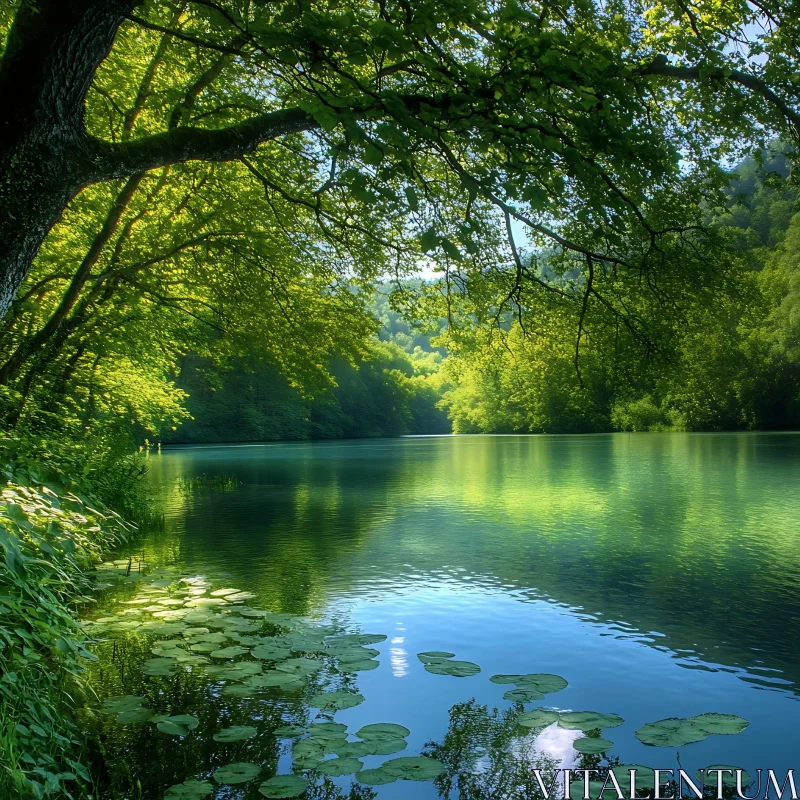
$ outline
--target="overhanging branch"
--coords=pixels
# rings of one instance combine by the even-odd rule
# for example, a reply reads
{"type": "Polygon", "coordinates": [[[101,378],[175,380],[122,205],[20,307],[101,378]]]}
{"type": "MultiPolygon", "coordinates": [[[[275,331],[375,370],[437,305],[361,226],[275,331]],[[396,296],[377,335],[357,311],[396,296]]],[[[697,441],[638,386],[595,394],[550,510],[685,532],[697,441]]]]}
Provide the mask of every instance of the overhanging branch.
{"type": "Polygon", "coordinates": [[[719,68],[713,69],[704,68],[699,66],[682,66],[670,64],[665,56],[659,56],[639,70],[639,74],[648,75],[657,75],[695,82],[711,78],[730,81],[746,88],[760,95],[779,110],[787,121],[800,133],[800,114],[796,111],[762,79],[755,75],[740,70],[719,68]]]}
{"type": "Polygon", "coordinates": [[[302,109],[292,108],[266,113],[225,128],[213,129],[185,127],[123,143],[114,144],[91,138],[87,140],[88,169],[95,181],[119,178],[173,164],[196,160],[211,161],[228,161],[236,159],[258,147],[262,143],[274,138],[318,128],[319,124],[302,109]]]}

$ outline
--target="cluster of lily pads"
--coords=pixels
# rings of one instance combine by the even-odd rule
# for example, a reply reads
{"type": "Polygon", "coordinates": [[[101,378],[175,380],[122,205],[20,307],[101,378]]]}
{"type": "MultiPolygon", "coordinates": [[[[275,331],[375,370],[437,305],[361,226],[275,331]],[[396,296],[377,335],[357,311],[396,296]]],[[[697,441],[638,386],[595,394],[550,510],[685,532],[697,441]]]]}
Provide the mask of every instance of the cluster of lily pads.
{"type": "Polygon", "coordinates": [[[528,703],[543,699],[548,694],[560,691],[567,687],[568,682],[559,675],[535,673],[533,674],[505,674],[495,675],[490,678],[491,683],[503,685],[513,685],[517,688],[507,691],[504,695],[504,699],[514,702],[528,703]]]}
{"type": "MultiPolygon", "coordinates": [[[[400,780],[431,780],[446,771],[438,760],[425,756],[391,758],[375,768],[365,769],[361,759],[370,756],[393,756],[407,748],[408,729],[393,723],[370,724],[350,735],[345,725],[330,720],[337,712],[364,703],[364,696],[348,687],[320,690],[319,675],[347,675],[377,668],[379,651],[370,646],[385,641],[384,634],[349,633],[307,617],[276,613],[246,605],[255,595],[232,588],[212,589],[212,583],[201,576],[180,577],[165,569],[147,572],[131,558],[102,563],[96,574],[100,581],[139,582],[137,595],[121,602],[117,612],[83,624],[97,638],[131,633],[148,635],[152,657],[140,663],[141,672],[153,678],[168,677],[182,671],[202,669],[208,677],[222,683],[222,694],[249,698],[267,690],[298,692],[306,690],[313,678],[317,687],[303,702],[323,715],[323,720],[303,726],[287,723],[271,733],[292,742],[293,773],[269,778],[261,783],[258,791],[267,798],[289,798],[304,794],[316,774],[330,778],[354,775],[361,784],[376,786],[400,780]]],[[[589,734],[573,742],[576,751],[589,756],[605,754],[614,743],[598,735],[601,731],[619,726],[624,720],[616,714],[590,711],[562,711],[539,708],[518,713],[516,721],[523,728],[539,730],[552,725],[589,734]]],[[[635,732],[638,740],[653,746],[682,746],[716,734],[735,734],[747,727],[747,720],[731,715],[710,713],[684,719],[672,718],[644,725],[635,732]]],[[[128,695],[104,700],[99,710],[122,724],[150,724],[163,734],[182,738],[198,727],[200,721],[192,715],[155,713],[141,697],[128,695]]],[[[192,800],[208,796],[216,786],[248,783],[262,777],[260,765],[239,761],[219,767],[208,780],[188,780],[167,790],[165,800],[192,800]]],[[[533,703],[567,687],[567,680],[551,673],[495,674],[489,681],[510,687],[503,698],[519,704],[533,703]]],[[[417,654],[428,673],[462,678],[478,675],[481,667],[445,651],[428,651],[417,654]]],[[[212,737],[218,743],[242,742],[257,735],[257,728],[243,724],[218,730],[212,737]]],[[[625,765],[612,769],[622,784],[633,768],[637,769],[637,786],[647,789],[654,772],[648,767],[625,765]]]]}
{"type": "Polygon", "coordinates": [[[148,722],[154,725],[163,733],[174,736],[185,736],[199,725],[199,720],[191,714],[173,715],[156,714],[146,706],[144,698],[128,695],[107,699],[101,704],[100,712],[114,717],[116,721],[123,724],[144,723],[148,722]]]}
{"type": "MultiPolygon", "coordinates": [[[[383,634],[346,634],[331,626],[320,624],[308,618],[275,613],[245,605],[254,595],[231,588],[212,590],[207,579],[196,577],[157,577],[141,587],[136,597],[122,602],[123,608],[112,615],[83,623],[88,632],[98,636],[135,632],[150,635],[156,639],[151,648],[152,657],[139,666],[144,674],[154,677],[167,677],[181,669],[202,667],[209,676],[227,684],[222,691],[227,694],[248,696],[269,688],[292,691],[304,689],[310,677],[327,666],[341,673],[353,673],[375,669],[380,664],[375,658],[379,652],[364,645],[385,641],[383,634]]],[[[341,693],[334,698],[326,697],[320,701],[326,705],[335,704],[337,708],[349,707],[363,701],[360,695],[341,693]]],[[[119,570],[128,562],[113,562],[113,567],[119,570]]],[[[101,574],[107,576],[110,568],[106,563],[101,574]]]]}
{"type": "Polygon", "coordinates": [[[455,654],[444,651],[430,651],[418,653],[418,658],[424,665],[425,670],[433,674],[443,675],[447,675],[455,677],[470,677],[478,674],[482,671],[479,666],[473,662],[453,660],[455,658],[455,654]]]}
{"type": "Polygon", "coordinates": [[[307,729],[288,727],[277,730],[276,734],[296,738],[292,748],[294,764],[302,769],[314,770],[327,777],[338,777],[354,774],[359,782],[368,785],[381,785],[400,780],[429,780],[445,772],[443,765],[436,760],[424,756],[390,759],[375,769],[365,769],[361,759],[367,756],[389,756],[405,750],[407,746],[406,738],[411,732],[403,726],[392,723],[377,723],[367,725],[356,731],[352,739],[348,737],[347,726],[333,722],[312,723],[307,729]]]}
{"type": "MultiPolygon", "coordinates": [[[[275,613],[245,605],[254,595],[231,588],[212,589],[212,584],[203,577],[178,577],[163,569],[145,575],[134,561],[121,559],[100,565],[96,574],[102,582],[117,577],[123,582],[142,582],[135,597],[119,602],[121,608],[112,615],[84,621],[84,628],[97,638],[133,633],[149,635],[152,657],[139,664],[141,672],[152,678],[169,677],[183,670],[203,669],[208,677],[223,683],[222,693],[239,697],[255,696],[263,690],[294,692],[307,689],[310,679],[322,671],[347,675],[377,668],[379,651],[368,646],[385,641],[384,634],[349,633],[306,617],[275,613]]],[[[294,771],[312,771],[330,778],[359,773],[360,782],[376,786],[398,780],[429,780],[445,770],[438,761],[422,756],[391,759],[376,769],[364,770],[360,758],[369,755],[392,755],[406,749],[409,730],[399,725],[379,723],[363,727],[349,740],[345,726],[327,720],[304,727],[288,724],[272,732],[278,737],[293,740],[294,771]]],[[[128,695],[106,699],[98,710],[121,724],[151,724],[164,735],[185,737],[200,724],[194,715],[155,713],[140,696],[128,695]]],[[[191,800],[208,796],[216,785],[245,784],[260,777],[262,770],[259,765],[240,761],[219,767],[211,776],[213,780],[189,780],[169,788],[165,796],[169,800],[191,800]]],[[[364,696],[353,690],[337,689],[313,693],[305,703],[328,716],[364,702],[364,696]]],[[[270,777],[259,786],[259,792],[270,799],[300,796],[310,785],[299,773],[270,777]]],[[[217,731],[212,738],[221,743],[244,741],[258,734],[256,727],[234,726],[217,731]]]]}
{"type": "Polygon", "coordinates": [[[678,747],[701,741],[711,735],[717,734],[726,735],[734,735],[742,732],[750,724],[747,720],[736,715],[716,713],[705,713],[687,718],[668,718],[652,723],[647,723],[635,732],[635,736],[646,745],[669,747],[678,747]]]}

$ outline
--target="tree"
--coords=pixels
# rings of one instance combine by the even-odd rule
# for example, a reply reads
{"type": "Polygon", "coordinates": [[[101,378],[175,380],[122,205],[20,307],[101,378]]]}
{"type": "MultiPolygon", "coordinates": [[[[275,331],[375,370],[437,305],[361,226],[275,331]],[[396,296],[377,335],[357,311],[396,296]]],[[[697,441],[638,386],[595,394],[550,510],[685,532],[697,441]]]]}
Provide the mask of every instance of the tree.
{"type": "MultiPolygon", "coordinates": [[[[540,239],[580,255],[589,274],[593,267],[658,270],[660,240],[693,229],[698,207],[722,184],[714,169],[719,157],[769,131],[794,135],[798,126],[795,40],[798,24],[785,0],[714,2],[707,0],[662,0],[658,3],[506,2],[500,5],[449,0],[383,2],[208,0],[19,0],[3,12],[6,31],[0,74],[0,314],[6,313],[42,244],[71,201],[90,185],[119,181],[116,207],[124,206],[131,189],[147,172],[190,161],[242,161],[254,179],[318,213],[320,224],[345,229],[351,225],[342,196],[383,207],[398,220],[410,214],[422,250],[476,263],[487,208],[504,220],[511,241],[514,218],[540,239]],[[264,181],[264,142],[282,141],[315,164],[321,181],[314,185],[264,181]],[[154,69],[148,90],[121,105],[127,76],[138,69],[137,48],[156,52],[162,35],[171,40],[168,68],[154,69]],[[766,34],[748,40],[745,32],[760,22],[766,34]],[[205,114],[196,107],[201,95],[215,100],[205,114]],[[639,245],[630,252],[629,232],[636,232],[639,245]],[[163,104],[169,95],[186,101],[163,104]]],[[[513,258],[509,302],[517,302],[522,282],[542,283],[508,242],[513,258]]],[[[597,282],[587,281],[586,301],[603,302],[597,282]]],[[[108,228],[117,227],[113,208],[108,228]]]]}

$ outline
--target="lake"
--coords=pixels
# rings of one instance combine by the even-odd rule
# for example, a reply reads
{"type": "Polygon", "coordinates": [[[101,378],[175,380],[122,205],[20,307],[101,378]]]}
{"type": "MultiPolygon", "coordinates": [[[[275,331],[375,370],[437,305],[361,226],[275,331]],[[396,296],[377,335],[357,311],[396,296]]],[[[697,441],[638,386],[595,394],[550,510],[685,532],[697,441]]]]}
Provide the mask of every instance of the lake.
{"type": "MultiPolygon", "coordinates": [[[[459,710],[489,726],[491,708],[511,709],[503,694],[515,686],[490,682],[492,675],[542,673],[562,676],[569,685],[523,707],[620,714],[623,724],[602,731],[613,763],[675,768],[678,763],[689,772],[713,764],[786,770],[797,765],[796,735],[800,718],[800,434],[668,434],[575,436],[472,436],[175,448],[151,457],[149,481],[165,511],[164,523],[145,535],[143,561],[252,593],[251,606],[332,623],[346,630],[387,635],[375,648],[380,667],[352,675],[345,688],[363,694],[363,704],[336,712],[335,719],[353,731],[369,723],[394,722],[409,729],[407,750],[388,758],[420,755],[427,742],[439,743],[438,756],[450,766],[455,734],[466,736],[459,710]],[[738,715],[750,723],[737,735],[713,735],[681,747],[650,747],[634,735],[645,723],[709,712],[738,715]],[[480,667],[480,674],[461,677],[427,672],[417,653],[443,650],[480,667]]],[[[246,740],[228,755],[207,740],[192,742],[223,719],[272,727],[305,710],[303,697],[289,701],[280,693],[238,699],[202,688],[209,682],[196,676],[155,692],[200,711],[211,702],[215,718],[185,737],[103,729],[110,765],[126,763],[147,797],[157,797],[176,780],[205,777],[227,758],[265,764],[264,776],[291,770],[291,741],[262,737],[257,753],[246,740]]],[[[572,745],[585,733],[553,724],[535,733],[535,753],[560,767],[603,764],[602,756],[583,757],[572,745]]],[[[139,676],[131,684],[131,661],[144,656],[129,643],[126,659],[111,661],[104,645],[97,681],[111,692],[146,691],[139,676]]],[[[443,782],[397,781],[368,790],[381,800],[435,800],[443,782]]],[[[214,798],[258,797],[257,783],[216,788],[214,798]]],[[[449,784],[450,798],[480,796],[466,779],[449,784]]],[[[497,761],[483,749],[471,768],[484,771],[497,761]]],[[[331,781],[347,795],[353,775],[331,781]]],[[[387,759],[369,755],[363,762],[369,769],[387,759]]]]}

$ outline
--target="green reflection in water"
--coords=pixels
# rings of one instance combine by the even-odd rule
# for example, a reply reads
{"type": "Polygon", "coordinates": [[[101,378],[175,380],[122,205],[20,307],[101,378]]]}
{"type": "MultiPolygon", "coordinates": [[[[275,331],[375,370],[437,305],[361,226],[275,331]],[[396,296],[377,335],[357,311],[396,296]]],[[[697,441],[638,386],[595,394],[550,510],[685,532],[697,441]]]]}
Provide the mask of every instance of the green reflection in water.
{"type": "MultiPolygon", "coordinates": [[[[746,739],[765,750],[782,746],[794,716],[784,706],[785,717],[765,720],[758,694],[741,682],[707,702],[693,687],[702,673],[680,671],[692,708],[650,708],[659,701],[629,663],[615,665],[612,639],[597,639],[590,652],[596,660],[609,651],[602,673],[564,638],[561,663],[549,663],[540,641],[521,641],[515,625],[533,620],[540,636],[549,637],[569,618],[628,636],[635,629],[662,634],[647,641],[684,665],[709,670],[732,665],[775,670],[783,679],[800,680],[800,566],[793,557],[800,532],[800,436],[623,435],[586,437],[491,437],[176,451],[152,460],[152,479],[165,505],[165,525],[146,534],[142,547],[145,565],[173,565],[182,572],[214,574],[222,603],[234,588],[256,595],[252,605],[290,615],[321,615],[328,623],[348,627],[352,606],[388,621],[399,606],[410,637],[406,665],[400,672],[419,704],[407,722],[417,749],[392,742],[386,759],[418,755],[426,738],[447,768],[436,789],[467,798],[507,785],[528,788],[530,764],[550,758],[544,740],[557,734],[559,746],[566,741],[571,764],[605,768],[622,752],[627,761],[648,762],[649,753],[636,752],[635,729],[666,717],[735,712],[755,721],[741,736],[710,736],[719,740],[746,739]],[[506,672],[562,675],[569,684],[534,702],[560,711],[539,714],[488,711],[507,687],[494,687],[489,677],[506,672]],[[567,713],[590,708],[623,714],[630,728],[571,730],[567,713]],[[463,677],[429,675],[417,653],[444,660],[452,652],[482,668],[463,677]],[[606,736],[615,742],[610,752],[576,754],[570,742],[606,736]],[[611,669],[622,669],[630,696],[608,700],[603,680],[616,679],[611,669]],[[461,616],[462,639],[447,639],[450,618],[436,615],[441,602],[461,616]],[[527,602],[546,596],[570,611],[560,616],[543,612],[527,602]],[[447,734],[434,716],[455,702],[447,734]],[[503,663],[506,654],[522,653],[523,662],[503,663]],[[507,599],[522,600],[523,616],[510,607],[507,599]],[[482,752],[467,742],[480,732],[482,752]],[[600,627],[601,620],[622,621],[624,625],[600,627]]],[[[381,670],[370,670],[376,651],[368,641],[340,641],[335,649],[342,665],[333,683],[322,674],[299,686],[291,672],[278,682],[270,657],[320,659],[313,636],[303,634],[304,653],[292,652],[284,640],[257,645],[237,637],[219,641],[197,639],[194,652],[216,665],[264,657],[263,673],[233,681],[208,680],[204,669],[162,677],[141,675],[136,663],[169,656],[169,643],[153,653],[150,641],[134,629],[102,647],[94,683],[104,697],[140,694],[157,713],[196,715],[199,727],[184,737],[169,737],[149,726],[115,726],[107,716],[90,721],[110,764],[108,798],[160,798],[165,788],[191,778],[207,780],[226,763],[257,763],[262,773],[250,786],[215,787],[215,800],[256,797],[259,782],[290,767],[290,723],[305,729],[323,702],[331,719],[340,698],[310,696],[341,690],[344,714],[365,710],[363,723],[394,718],[371,710],[396,689],[390,642],[381,670]],[[253,725],[259,734],[237,742],[213,742],[218,730],[253,725]],[[252,649],[253,655],[232,656],[231,646],[252,649]]],[[[431,798],[432,786],[390,784],[351,789],[360,797],[431,798]]],[[[690,769],[727,760],[746,762],[745,751],[693,742],[690,769]]],[[[312,791],[347,797],[353,776],[318,783],[312,791]]],[[[351,739],[338,745],[345,758],[359,758],[366,750],[351,739]]],[[[538,685],[522,685],[527,698],[545,694],[538,685]]],[[[375,780],[375,764],[368,762],[363,772],[375,780]]],[[[645,662],[667,676],[666,668],[650,659],[645,662]]],[[[307,767],[315,767],[314,753],[304,756],[307,767]]],[[[579,747],[591,751],[606,745],[585,743],[579,747]]]]}
{"type": "Polygon", "coordinates": [[[333,597],[389,589],[401,591],[419,576],[429,579],[447,564],[449,581],[465,570],[474,583],[516,588],[663,636],[660,644],[721,664],[743,667],[759,664],[780,671],[792,682],[800,677],[800,563],[795,557],[800,541],[800,439],[795,435],[622,434],[585,437],[466,437],[336,445],[307,445],[175,451],[153,461],[153,480],[161,487],[170,522],[167,533],[147,540],[147,555],[154,560],[219,567],[246,584],[272,607],[302,613],[324,608],[333,597]],[[175,488],[175,479],[198,473],[232,475],[244,485],[234,492],[188,493],[175,488]]]}

